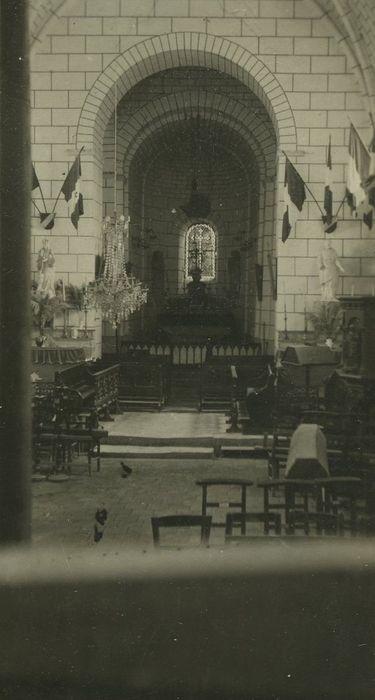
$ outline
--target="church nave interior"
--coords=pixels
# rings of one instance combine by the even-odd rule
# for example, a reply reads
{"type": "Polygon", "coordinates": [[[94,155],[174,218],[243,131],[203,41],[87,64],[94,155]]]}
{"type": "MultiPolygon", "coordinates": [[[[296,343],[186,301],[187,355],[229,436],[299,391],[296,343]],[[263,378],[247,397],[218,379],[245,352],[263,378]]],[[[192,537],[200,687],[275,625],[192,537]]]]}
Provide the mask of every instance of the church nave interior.
{"type": "Polygon", "coordinates": [[[369,700],[373,695],[373,609],[375,509],[375,120],[375,27],[373,0],[326,0],[2,0],[0,8],[0,325],[0,431],[0,592],[1,688],[6,697],[35,700],[250,700],[369,700]]]}

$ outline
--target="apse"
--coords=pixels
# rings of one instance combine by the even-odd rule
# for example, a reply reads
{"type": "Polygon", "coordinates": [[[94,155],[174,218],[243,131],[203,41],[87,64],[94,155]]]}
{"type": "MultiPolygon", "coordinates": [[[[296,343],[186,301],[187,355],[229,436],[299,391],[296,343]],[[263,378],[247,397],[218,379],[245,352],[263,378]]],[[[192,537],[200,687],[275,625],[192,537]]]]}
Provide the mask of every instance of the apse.
{"type": "Polygon", "coordinates": [[[191,265],[195,255],[196,267],[202,266],[202,237],[209,237],[212,273],[206,279],[211,294],[229,300],[241,337],[254,337],[258,302],[256,290],[255,267],[264,250],[266,231],[264,210],[267,179],[276,159],[275,135],[269,116],[258,98],[239,81],[221,72],[202,68],[181,68],[164,71],[142,81],[125,96],[118,105],[118,125],[115,139],[113,119],[109,121],[104,141],[104,211],[109,213],[113,207],[113,153],[116,140],[116,197],[125,215],[130,219],[127,252],[134,274],[145,282],[150,290],[148,308],[122,330],[122,334],[144,332],[162,309],[168,296],[184,295],[191,277],[191,265]],[[188,237],[195,226],[196,249],[189,248],[188,237]],[[163,272],[155,270],[156,259],[163,272]]]}

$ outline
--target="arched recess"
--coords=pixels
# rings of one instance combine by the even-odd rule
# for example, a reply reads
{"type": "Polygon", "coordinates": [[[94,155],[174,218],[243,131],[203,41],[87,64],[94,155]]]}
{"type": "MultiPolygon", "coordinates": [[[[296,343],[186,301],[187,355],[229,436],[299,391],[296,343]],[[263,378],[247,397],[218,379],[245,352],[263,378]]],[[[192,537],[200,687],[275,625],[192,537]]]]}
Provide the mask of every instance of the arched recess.
{"type": "MultiPolygon", "coordinates": [[[[186,146],[186,135],[190,128],[194,129],[195,118],[182,119],[177,115],[161,127],[152,130],[152,123],[146,133],[141,129],[141,136],[134,154],[131,147],[129,168],[130,208],[128,212],[126,200],[124,211],[131,216],[130,256],[137,270],[142,270],[148,283],[148,260],[150,252],[162,242],[168,250],[168,260],[167,264],[169,287],[172,294],[182,293],[186,287],[185,262],[185,242],[187,229],[196,224],[209,224],[216,232],[218,259],[217,273],[208,286],[219,296],[225,296],[227,289],[227,259],[230,249],[242,246],[252,233],[256,242],[257,229],[258,197],[260,178],[258,166],[259,157],[262,165],[262,177],[265,177],[265,161],[259,148],[256,156],[252,150],[243,133],[221,121],[206,120],[200,111],[199,123],[203,142],[206,146],[210,136],[215,143],[215,156],[218,169],[213,177],[215,184],[207,187],[209,183],[202,172],[200,182],[203,186],[202,192],[209,195],[212,206],[208,214],[198,217],[185,214],[182,208],[189,198],[188,188],[180,190],[176,184],[179,180],[179,169],[176,164],[176,178],[171,179],[170,187],[166,191],[162,177],[155,176],[154,161],[157,169],[163,159],[163,150],[171,153],[168,157],[177,163],[179,150],[172,139],[182,130],[183,141],[187,149],[185,167],[189,168],[190,147],[186,146]],[[144,196],[135,199],[142,202],[141,218],[132,203],[134,191],[131,185],[134,175],[140,174],[144,196]],[[134,250],[133,243],[140,229],[145,231],[146,250],[134,250]],[[223,162],[227,163],[223,169],[224,179],[230,171],[229,189],[221,184],[220,166],[223,162]],[[161,222],[155,211],[154,181],[159,195],[161,222]],[[152,225],[158,233],[157,240],[147,239],[147,228],[152,225]],[[154,218],[149,218],[149,197],[154,218]],[[173,200],[169,198],[169,189],[173,191],[173,200]],[[165,131],[166,139],[162,138],[165,131]],[[172,149],[168,148],[172,142],[172,149]],[[143,266],[142,255],[145,261],[143,266]]],[[[244,298],[236,300],[236,314],[239,328],[244,329],[246,312],[244,298]]],[[[255,242],[250,256],[248,247],[241,254],[244,273],[249,265],[254,266],[255,242]]],[[[275,170],[275,143],[273,143],[273,173],[275,170]]],[[[212,166],[205,161],[205,166],[209,173],[212,166]]],[[[207,162],[211,159],[210,150],[208,145],[207,162]]],[[[129,152],[125,152],[125,162],[129,157],[129,152]]]]}
{"type": "MultiPolygon", "coordinates": [[[[225,73],[244,84],[262,103],[273,125],[275,140],[268,155],[273,151],[273,169],[276,160],[275,143],[277,148],[291,150],[297,147],[296,126],[291,108],[285,92],[275,77],[259,58],[234,42],[207,34],[186,32],[170,34],[151,38],[134,45],[120,56],[116,57],[96,81],[87,97],[80,116],[76,140],[77,147],[88,146],[82,157],[86,163],[91,161],[92,180],[96,183],[95,198],[98,204],[102,198],[103,144],[105,131],[113,113],[116,94],[117,104],[132,87],[149,76],[173,68],[192,66],[205,67],[225,73]]],[[[260,260],[264,260],[264,250],[275,249],[274,236],[276,216],[274,211],[275,195],[275,178],[263,177],[259,200],[259,221],[261,238],[268,241],[259,252],[260,260]]],[[[258,333],[266,327],[268,337],[273,338],[273,312],[268,311],[273,305],[266,278],[262,302],[257,302],[258,309],[256,313],[258,333]]],[[[267,160],[257,146],[255,137],[249,137],[250,125],[244,118],[244,110],[237,108],[233,115],[225,114],[227,120],[232,119],[232,125],[242,132],[242,136],[253,139],[253,148],[258,150],[257,162],[263,167],[267,160]]],[[[270,172],[271,166],[265,170],[270,172]]]]}

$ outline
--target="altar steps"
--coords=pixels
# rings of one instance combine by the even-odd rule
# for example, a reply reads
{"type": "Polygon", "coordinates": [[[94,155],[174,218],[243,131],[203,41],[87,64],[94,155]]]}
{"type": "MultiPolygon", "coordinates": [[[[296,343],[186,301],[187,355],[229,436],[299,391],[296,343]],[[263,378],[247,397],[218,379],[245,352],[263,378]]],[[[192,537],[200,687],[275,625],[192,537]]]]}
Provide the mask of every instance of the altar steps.
{"type": "Polygon", "coordinates": [[[153,459],[165,459],[174,458],[178,460],[191,459],[214,459],[222,457],[244,458],[249,460],[266,458],[269,446],[262,434],[246,435],[228,432],[228,424],[224,413],[173,412],[167,413],[162,411],[150,413],[128,412],[116,415],[114,422],[103,422],[103,426],[108,432],[108,436],[101,444],[101,453],[103,457],[112,457],[124,459],[138,458],[153,459]]]}
{"type": "Polygon", "coordinates": [[[161,459],[167,459],[171,458],[180,459],[210,459],[222,457],[224,458],[267,459],[267,451],[262,445],[226,445],[222,443],[215,443],[211,442],[211,444],[196,446],[187,444],[183,445],[166,444],[162,445],[148,444],[102,444],[101,449],[101,457],[128,459],[134,458],[161,459]]]}

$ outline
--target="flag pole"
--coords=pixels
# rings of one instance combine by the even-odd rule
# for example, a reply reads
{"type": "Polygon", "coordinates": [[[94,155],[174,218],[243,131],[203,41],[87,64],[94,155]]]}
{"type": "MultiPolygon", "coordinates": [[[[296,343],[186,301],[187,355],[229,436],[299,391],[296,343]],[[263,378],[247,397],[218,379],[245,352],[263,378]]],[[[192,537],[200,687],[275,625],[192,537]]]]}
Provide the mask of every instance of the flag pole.
{"type": "Polygon", "coordinates": [[[342,200],[336,213],[334,217],[336,219],[340,211],[344,204],[347,197],[346,193],[344,197],[342,200]]]}
{"type": "Polygon", "coordinates": [[[46,214],[47,212],[47,210],[45,201],[43,193],[39,182],[39,188],[45,211],[46,214]]]}
{"type": "Polygon", "coordinates": [[[39,208],[34,200],[35,199],[31,199],[31,200],[33,204],[37,210],[39,214],[42,214],[41,210],[39,208]]]}
{"type": "MultiPolygon", "coordinates": [[[[51,213],[54,213],[60,196],[65,183],[66,178],[65,178],[58,194],[51,213]]],[[[75,160],[79,157],[81,153],[84,148],[84,146],[82,146],[80,150],[75,159],[75,160]]],[[[67,177],[71,169],[72,168],[69,168],[68,173],[66,177],[67,177]]],[[[75,161],[74,161],[71,167],[72,167],[75,161]]]]}
{"type": "MultiPolygon", "coordinates": [[[[303,181],[305,186],[307,190],[310,194],[318,207],[322,216],[324,216],[325,215],[321,207],[313,193],[305,181],[303,181]]],[[[291,164],[294,169],[300,177],[301,177],[298,172],[294,165],[290,160],[287,155],[285,151],[281,151],[291,164]]]]}

